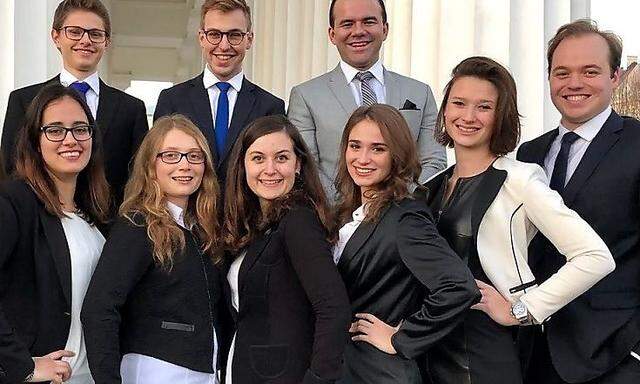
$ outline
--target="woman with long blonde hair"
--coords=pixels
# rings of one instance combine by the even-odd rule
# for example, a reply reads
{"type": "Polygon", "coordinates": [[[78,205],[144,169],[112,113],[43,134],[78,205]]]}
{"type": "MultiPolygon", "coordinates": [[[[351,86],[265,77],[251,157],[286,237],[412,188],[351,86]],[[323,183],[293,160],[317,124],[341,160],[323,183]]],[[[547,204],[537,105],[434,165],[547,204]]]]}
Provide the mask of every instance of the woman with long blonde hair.
{"type": "Polygon", "coordinates": [[[195,125],[184,116],[174,115],[158,119],[143,141],[136,155],[131,177],[125,189],[125,197],[119,211],[120,216],[111,233],[89,288],[82,315],[85,328],[90,368],[98,383],[214,383],[216,372],[223,364],[216,358],[225,356],[227,312],[222,297],[217,202],[220,193],[206,139],[195,125]]]}

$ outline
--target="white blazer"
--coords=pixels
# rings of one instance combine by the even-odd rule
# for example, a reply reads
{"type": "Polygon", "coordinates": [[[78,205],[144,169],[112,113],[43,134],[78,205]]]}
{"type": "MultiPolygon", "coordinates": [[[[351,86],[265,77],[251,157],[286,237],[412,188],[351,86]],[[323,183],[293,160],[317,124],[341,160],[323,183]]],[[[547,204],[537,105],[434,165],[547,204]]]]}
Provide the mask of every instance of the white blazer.
{"type": "MultiPolygon", "coordinates": [[[[615,263],[609,250],[601,238],[596,233],[577,213],[565,206],[560,195],[549,187],[545,172],[539,165],[526,163],[500,156],[492,165],[483,179],[479,195],[474,203],[472,222],[480,263],[491,284],[506,298],[512,302],[519,300],[524,303],[536,322],[541,323],[565,305],[586,291],[601,279],[615,269],[615,263]],[[528,264],[528,245],[538,230],[567,258],[567,263],[555,274],[540,284],[536,284],[534,276],[528,264]]],[[[443,179],[452,173],[453,166],[429,179],[425,186],[434,191],[442,185],[443,179]]],[[[424,195],[429,201],[431,193],[424,195]]]]}

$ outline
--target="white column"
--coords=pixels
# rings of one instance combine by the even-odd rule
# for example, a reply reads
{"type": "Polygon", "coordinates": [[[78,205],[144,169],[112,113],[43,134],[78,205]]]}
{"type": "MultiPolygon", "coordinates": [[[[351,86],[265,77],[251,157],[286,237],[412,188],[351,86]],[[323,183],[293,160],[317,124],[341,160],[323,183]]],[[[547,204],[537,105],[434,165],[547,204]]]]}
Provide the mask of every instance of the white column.
{"type": "MultiPolygon", "coordinates": [[[[545,52],[545,74],[549,68],[546,59],[546,50],[548,42],[555,34],[559,27],[569,22],[571,18],[571,5],[570,0],[544,0],[544,30],[545,52]]],[[[544,130],[545,132],[556,128],[560,119],[560,114],[553,104],[549,95],[549,86],[548,81],[544,81],[544,92],[545,94],[543,112],[544,130]]]]}
{"type": "Polygon", "coordinates": [[[486,56],[491,58],[506,66],[509,66],[510,57],[509,53],[510,49],[510,6],[517,7],[518,2],[513,2],[511,6],[509,0],[482,0],[476,1],[475,24],[475,36],[474,40],[475,54],[486,56]]]}
{"type": "Polygon", "coordinates": [[[0,3],[0,136],[4,120],[9,94],[14,87],[14,58],[15,54],[14,43],[14,0],[7,0],[0,3]]]}
{"type": "Polygon", "coordinates": [[[412,28],[407,28],[412,25],[412,6],[413,0],[394,0],[392,1],[387,1],[386,5],[388,16],[389,27],[390,26],[386,44],[384,50],[384,63],[390,69],[405,75],[410,75],[412,70],[411,66],[412,46],[413,35],[412,34],[412,28]]]}
{"type": "Polygon", "coordinates": [[[571,8],[570,12],[572,21],[583,18],[589,18],[591,13],[591,0],[571,0],[571,8]]]}
{"type": "MultiPolygon", "coordinates": [[[[435,93],[440,91],[437,87],[438,65],[438,47],[439,43],[438,34],[440,8],[438,0],[414,0],[412,6],[412,14],[420,16],[412,18],[411,33],[411,76],[430,85],[435,93]]],[[[404,25],[394,25],[390,28],[404,28],[404,25]]]]}

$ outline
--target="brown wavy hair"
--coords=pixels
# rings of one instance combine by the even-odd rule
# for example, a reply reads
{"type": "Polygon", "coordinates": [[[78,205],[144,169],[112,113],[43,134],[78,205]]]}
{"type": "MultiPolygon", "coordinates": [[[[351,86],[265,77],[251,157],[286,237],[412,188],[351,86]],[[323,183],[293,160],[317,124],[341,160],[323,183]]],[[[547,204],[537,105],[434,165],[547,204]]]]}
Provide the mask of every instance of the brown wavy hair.
{"type": "Polygon", "coordinates": [[[195,233],[202,245],[202,251],[210,256],[217,264],[221,259],[221,255],[218,251],[220,229],[218,221],[217,206],[220,193],[218,183],[212,163],[212,157],[206,139],[198,128],[187,117],[175,114],[157,119],[144,139],[135,155],[131,177],[125,187],[124,200],[118,213],[138,226],[137,215],[144,217],[147,228],[147,234],[153,245],[153,256],[155,261],[165,269],[170,270],[174,261],[174,255],[179,251],[184,251],[185,243],[184,233],[168,211],[166,197],[157,181],[155,166],[158,153],[168,132],[174,129],[181,131],[194,138],[206,156],[205,168],[201,184],[195,193],[190,196],[184,215],[185,225],[195,233]]]}
{"type": "Polygon", "coordinates": [[[410,197],[409,184],[413,183],[417,184],[421,169],[415,141],[405,120],[398,110],[391,106],[380,104],[374,104],[357,108],[350,117],[343,131],[340,147],[340,155],[335,185],[339,199],[336,209],[338,221],[341,225],[351,220],[352,212],[362,204],[361,190],[354,182],[347,169],[346,154],[350,133],[357,124],[365,120],[369,120],[378,126],[390,153],[391,159],[391,166],[390,171],[386,178],[377,185],[366,211],[365,221],[377,221],[384,210],[389,204],[410,197]]]}
{"type": "Polygon", "coordinates": [[[319,178],[317,167],[308,149],[298,131],[287,118],[281,115],[273,115],[259,118],[252,122],[240,135],[236,141],[230,156],[229,167],[227,173],[225,195],[224,222],[223,226],[224,240],[228,250],[235,253],[243,248],[252,241],[269,226],[278,222],[288,209],[297,204],[307,204],[314,208],[322,224],[327,232],[328,241],[334,241],[336,237],[331,212],[329,208],[326,196],[319,178]],[[247,186],[244,160],[247,150],[258,138],[276,132],[284,132],[292,140],[294,152],[300,164],[300,172],[290,192],[279,198],[272,201],[266,214],[262,213],[258,196],[247,186]]]}
{"type": "Polygon", "coordinates": [[[16,148],[16,177],[25,181],[31,187],[50,214],[60,217],[65,217],[57,189],[40,151],[40,144],[42,121],[45,109],[52,103],[65,98],[71,98],[80,105],[86,116],[88,124],[93,127],[93,131],[91,147],[91,156],[87,165],[77,176],[74,201],[83,218],[93,224],[105,224],[109,217],[111,197],[105,175],[102,152],[101,137],[89,108],[76,91],[58,84],[51,84],[42,88],[33,100],[27,110],[23,127],[19,130],[16,148]]]}

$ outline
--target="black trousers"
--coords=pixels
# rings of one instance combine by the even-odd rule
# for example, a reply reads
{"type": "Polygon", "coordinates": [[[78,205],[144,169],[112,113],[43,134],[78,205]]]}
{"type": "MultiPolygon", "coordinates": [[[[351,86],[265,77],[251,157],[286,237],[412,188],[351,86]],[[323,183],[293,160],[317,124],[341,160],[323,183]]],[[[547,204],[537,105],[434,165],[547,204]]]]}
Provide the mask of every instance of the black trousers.
{"type": "MultiPolygon", "coordinates": [[[[526,370],[524,384],[577,384],[567,382],[562,379],[557,372],[551,360],[546,335],[538,330],[533,337],[533,348],[528,367],[526,370]]],[[[603,375],[595,379],[579,384],[633,384],[640,383],[640,360],[630,355],[619,364],[603,375]]]]}

